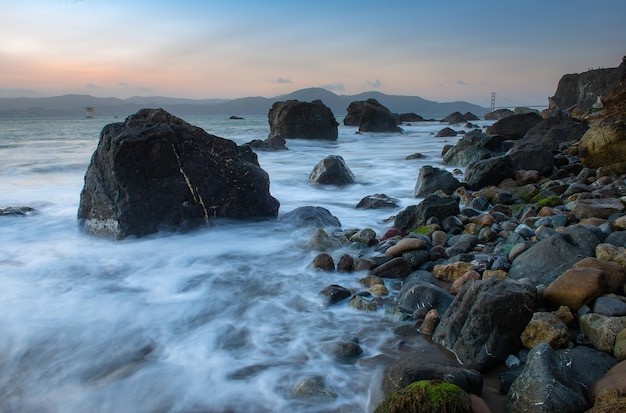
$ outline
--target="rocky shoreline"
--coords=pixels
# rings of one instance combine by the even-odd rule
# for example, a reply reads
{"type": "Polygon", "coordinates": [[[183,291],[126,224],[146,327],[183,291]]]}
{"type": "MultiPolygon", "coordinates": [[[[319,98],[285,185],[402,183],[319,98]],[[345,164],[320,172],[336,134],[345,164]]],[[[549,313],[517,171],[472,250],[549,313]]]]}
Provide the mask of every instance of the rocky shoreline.
{"type": "Polygon", "coordinates": [[[348,305],[361,311],[384,311],[388,318],[398,320],[394,332],[403,339],[420,333],[433,339],[431,349],[414,348],[387,365],[381,386],[386,397],[376,412],[444,411],[440,405],[433,406],[429,396],[452,383],[463,391],[448,392],[450,411],[569,412],[610,412],[626,410],[626,179],[625,134],[606,132],[623,130],[626,101],[626,71],[603,103],[574,118],[555,107],[541,116],[531,113],[512,115],[498,121],[485,132],[475,129],[442,154],[447,163],[466,166],[464,183],[457,180],[449,172],[426,166],[420,171],[415,194],[425,200],[398,213],[390,230],[381,235],[368,228],[326,233],[321,229],[311,241],[311,248],[322,251],[311,265],[322,271],[358,271],[363,289],[355,292],[334,284],[321,291],[328,305],[340,305],[349,299],[348,305]],[[336,245],[348,245],[359,254],[334,256],[336,245]],[[441,357],[441,347],[450,351],[453,357],[441,357]],[[387,286],[402,281],[399,292],[387,286]],[[499,373],[499,387],[490,378],[499,373]]]}

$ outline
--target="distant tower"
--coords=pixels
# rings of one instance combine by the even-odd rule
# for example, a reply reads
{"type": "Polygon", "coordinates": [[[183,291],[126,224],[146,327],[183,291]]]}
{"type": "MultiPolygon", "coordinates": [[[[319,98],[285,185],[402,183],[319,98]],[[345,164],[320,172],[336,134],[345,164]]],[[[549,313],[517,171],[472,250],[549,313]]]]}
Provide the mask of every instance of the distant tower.
{"type": "Polygon", "coordinates": [[[87,107],[85,108],[86,112],[86,117],[89,118],[93,118],[94,116],[94,108],[92,107],[87,107]]]}
{"type": "Polygon", "coordinates": [[[491,95],[491,111],[492,113],[495,109],[495,99],[496,95],[495,92],[492,92],[491,95]]]}

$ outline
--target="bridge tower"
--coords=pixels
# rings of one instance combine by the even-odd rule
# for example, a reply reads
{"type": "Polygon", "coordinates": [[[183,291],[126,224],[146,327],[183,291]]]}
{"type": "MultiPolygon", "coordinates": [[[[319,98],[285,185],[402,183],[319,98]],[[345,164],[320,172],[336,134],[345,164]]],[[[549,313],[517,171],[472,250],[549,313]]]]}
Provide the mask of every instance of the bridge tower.
{"type": "Polygon", "coordinates": [[[491,111],[492,113],[495,109],[495,102],[496,94],[497,93],[493,92],[491,94],[491,111]]]}

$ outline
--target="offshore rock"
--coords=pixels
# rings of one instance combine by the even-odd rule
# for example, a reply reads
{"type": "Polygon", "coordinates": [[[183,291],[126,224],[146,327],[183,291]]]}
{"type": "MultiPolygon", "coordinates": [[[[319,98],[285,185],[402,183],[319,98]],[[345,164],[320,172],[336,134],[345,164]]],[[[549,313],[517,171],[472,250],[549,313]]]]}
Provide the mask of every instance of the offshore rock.
{"type": "Polygon", "coordinates": [[[453,193],[456,189],[462,185],[453,175],[452,173],[444,169],[433,167],[429,165],[421,166],[418,176],[414,191],[414,198],[422,198],[440,190],[449,195],[453,193]]]}
{"type": "Polygon", "coordinates": [[[497,185],[505,179],[514,177],[516,171],[508,154],[501,156],[497,156],[487,159],[475,161],[469,164],[465,171],[464,178],[467,188],[473,190],[477,190],[490,185],[497,185]]]}
{"type": "Polygon", "coordinates": [[[338,124],[331,110],[319,100],[311,102],[302,102],[295,100],[289,100],[281,102],[275,102],[272,106],[268,114],[268,119],[270,127],[268,138],[279,136],[286,139],[336,140],[338,137],[338,124]]]}
{"type": "Polygon", "coordinates": [[[356,101],[351,103],[347,109],[347,114],[344,120],[344,125],[349,126],[358,126],[360,132],[399,132],[403,131],[397,125],[397,118],[389,110],[375,99],[369,99],[365,101],[356,101]]]}
{"type": "Polygon", "coordinates": [[[517,114],[500,119],[486,130],[487,135],[502,135],[509,139],[517,140],[523,138],[528,131],[542,120],[541,116],[533,112],[529,112],[531,113],[517,114]]]}
{"type": "Polygon", "coordinates": [[[433,335],[433,340],[454,352],[461,363],[466,367],[486,371],[498,364],[505,361],[507,356],[521,347],[520,336],[532,317],[537,293],[527,285],[511,279],[499,280],[495,276],[485,280],[466,284],[445,313],[433,335]]]}
{"type": "Polygon", "coordinates": [[[338,218],[331,214],[332,213],[323,207],[307,206],[299,207],[291,211],[280,217],[279,221],[300,227],[312,227],[316,228],[333,227],[341,228],[341,224],[338,218]]]}
{"type": "Polygon", "coordinates": [[[342,186],[353,183],[355,179],[354,175],[347,165],[342,157],[337,155],[329,155],[317,164],[309,175],[309,182],[314,184],[342,186]]]}
{"type": "Polygon", "coordinates": [[[209,224],[216,217],[241,219],[265,217],[276,217],[280,203],[269,194],[269,176],[259,165],[255,153],[247,146],[238,147],[234,142],[206,133],[203,129],[193,126],[161,109],[142,109],[122,122],[110,124],[102,129],[98,145],[85,175],[85,184],[81,193],[78,214],[79,225],[92,235],[121,239],[131,236],[143,236],[162,230],[170,231],[185,230],[209,224]]]}
{"type": "Polygon", "coordinates": [[[394,208],[398,206],[399,200],[388,196],[384,194],[376,194],[372,195],[369,195],[361,199],[355,208],[360,209],[373,209],[390,208],[394,208]]]}
{"type": "Polygon", "coordinates": [[[442,154],[443,163],[449,165],[466,166],[472,162],[493,157],[504,153],[503,145],[505,138],[498,135],[487,135],[478,129],[469,132],[464,136],[458,140],[456,144],[442,154]]]}

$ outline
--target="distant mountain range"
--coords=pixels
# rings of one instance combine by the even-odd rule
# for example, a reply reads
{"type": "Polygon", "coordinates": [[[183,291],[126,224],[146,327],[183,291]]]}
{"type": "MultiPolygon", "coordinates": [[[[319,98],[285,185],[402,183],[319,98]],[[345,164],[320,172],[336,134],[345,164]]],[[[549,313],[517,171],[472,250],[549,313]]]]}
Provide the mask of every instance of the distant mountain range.
{"type": "Polygon", "coordinates": [[[272,98],[258,97],[249,97],[233,99],[184,99],[165,97],[132,97],[127,99],[111,98],[100,98],[87,95],[65,95],[56,97],[36,98],[0,98],[0,118],[51,117],[85,117],[87,107],[93,108],[95,117],[125,117],[136,112],[142,108],[162,108],[177,116],[194,115],[234,115],[238,116],[255,115],[267,115],[274,102],[294,99],[308,102],[319,99],[332,110],[335,116],[345,116],[348,105],[352,102],[374,98],[393,112],[398,113],[414,113],[427,118],[441,118],[457,111],[463,113],[469,112],[481,116],[488,112],[487,108],[461,101],[440,103],[415,96],[389,95],[374,91],[353,95],[338,95],[323,88],[308,88],[272,98]]]}

